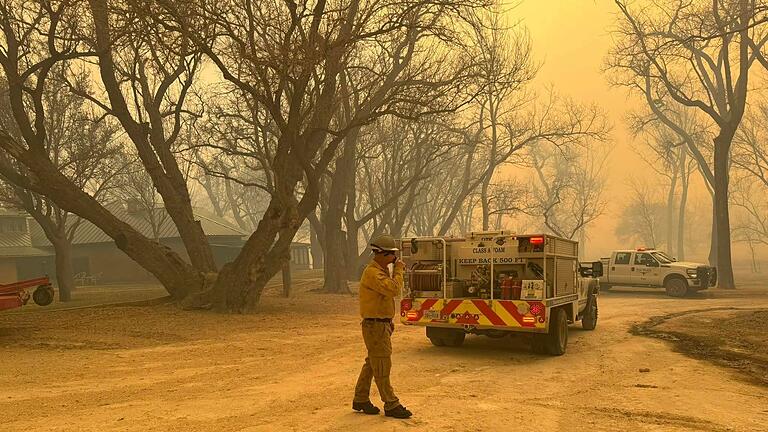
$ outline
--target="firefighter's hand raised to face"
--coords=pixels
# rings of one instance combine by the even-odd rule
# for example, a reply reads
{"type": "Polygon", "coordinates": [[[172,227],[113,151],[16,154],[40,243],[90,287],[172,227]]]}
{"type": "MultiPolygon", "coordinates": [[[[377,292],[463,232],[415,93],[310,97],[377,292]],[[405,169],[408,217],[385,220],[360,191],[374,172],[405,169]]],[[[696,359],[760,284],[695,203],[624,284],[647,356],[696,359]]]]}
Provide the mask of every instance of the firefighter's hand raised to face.
{"type": "Polygon", "coordinates": [[[398,258],[395,259],[394,264],[395,268],[402,270],[404,270],[406,266],[405,262],[398,258]]]}

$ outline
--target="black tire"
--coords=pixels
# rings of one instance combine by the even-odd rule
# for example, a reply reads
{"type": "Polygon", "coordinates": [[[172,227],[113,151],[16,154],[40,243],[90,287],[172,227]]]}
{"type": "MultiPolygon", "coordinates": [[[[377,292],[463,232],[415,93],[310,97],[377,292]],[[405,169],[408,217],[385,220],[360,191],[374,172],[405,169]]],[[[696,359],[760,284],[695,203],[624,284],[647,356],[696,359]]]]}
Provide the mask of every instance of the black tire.
{"type": "Polygon", "coordinates": [[[45,306],[49,305],[53,302],[54,298],[54,291],[52,287],[47,285],[42,285],[37,287],[33,294],[33,300],[37,305],[41,306],[45,306]]]}
{"type": "Polygon", "coordinates": [[[593,295],[590,295],[589,300],[585,309],[582,318],[582,328],[586,330],[593,330],[596,328],[598,320],[598,301],[597,296],[593,295]]]}
{"type": "Polygon", "coordinates": [[[431,327],[426,327],[426,334],[434,346],[442,346],[457,347],[463,344],[465,337],[464,331],[459,329],[451,329],[431,327]]]}
{"type": "Polygon", "coordinates": [[[563,355],[566,351],[568,339],[568,323],[567,314],[565,310],[561,308],[554,310],[550,320],[549,329],[547,334],[543,335],[543,344],[547,354],[555,356],[563,355]]]}
{"type": "Polygon", "coordinates": [[[674,277],[667,280],[664,285],[667,295],[671,297],[681,298],[687,296],[689,288],[687,281],[678,277],[674,277]]]}
{"type": "Polygon", "coordinates": [[[465,333],[462,331],[457,331],[452,334],[444,338],[445,345],[451,347],[458,347],[464,344],[465,337],[465,333]]]}
{"type": "Polygon", "coordinates": [[[434,337],[429,337],[429,339],[434,346],[445,346],[445,343],[443,339],[442,338],[434,337]]]}

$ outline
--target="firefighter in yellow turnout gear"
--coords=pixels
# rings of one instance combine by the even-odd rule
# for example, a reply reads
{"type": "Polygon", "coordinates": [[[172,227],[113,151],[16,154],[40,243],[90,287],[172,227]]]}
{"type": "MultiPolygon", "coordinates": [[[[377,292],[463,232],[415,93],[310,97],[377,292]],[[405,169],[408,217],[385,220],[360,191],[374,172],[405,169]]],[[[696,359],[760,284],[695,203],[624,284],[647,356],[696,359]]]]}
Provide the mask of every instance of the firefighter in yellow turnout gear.
{"type": "Polygon", "coordinates": [[[374,256],[364,271],[360,283],[359,293],[362,333],[368,354],[358,379],[353,402],[353,409],[368,414],[379,414],[379,408],[373,405],[370,400],[371,383],[374,379],[384,405],[385,415],[397,418],[408,418],[413,414],[401,405],[392,387],[390,380],[392,346],[391,335],[394,330],[393,318],[395,313],[395,303],[394,298],[402,289],[405,264],[396,257],[397,248],[394,239],[387,235],[381,235],[372,240],[371,246],[374,256]],[[388,264],[395,264],[391,277],[388,268],[388,264]]]}

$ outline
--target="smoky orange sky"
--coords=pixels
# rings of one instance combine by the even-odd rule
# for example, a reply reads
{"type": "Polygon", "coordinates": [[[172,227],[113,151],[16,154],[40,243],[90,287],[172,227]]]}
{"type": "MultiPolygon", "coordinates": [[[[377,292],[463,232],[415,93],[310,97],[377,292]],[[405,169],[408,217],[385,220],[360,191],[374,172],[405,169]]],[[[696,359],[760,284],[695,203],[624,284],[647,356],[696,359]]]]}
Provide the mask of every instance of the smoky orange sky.
{"type": "MultiPolygon", "coordinates": [[[[626,115],[635,107],[639,107],[641,102],[636,95],[630,95],[626,89],[611,87],[602,71],[605,57],[612,45],[611,32],[615,25],[617,8],[612,0],[522,0],[519,5],[507,11],[507,18],[512,22],[520,20],[530,31],[535,58],[543,64],[535,81],[535,87],[553,86],[557,92],[583,102],[594,102],[604,110],[612,126],[611,141],[612,151],[608,160],[605,197],[608,202],[607,213],[588,228],[589,239],[586,249],[588,259],[603,256],[612,249],[640,246],[633,244],[623,244],[614,233],[619,213],[627,201],[627,181],[632,177],[655,176],[653,172],[633,149],[634,145],[643,145],[642,141],[633,139],[626,125],[626,115]]],[[[704,258],[709,250],[689,251],[691,258],[704,258]]]]}

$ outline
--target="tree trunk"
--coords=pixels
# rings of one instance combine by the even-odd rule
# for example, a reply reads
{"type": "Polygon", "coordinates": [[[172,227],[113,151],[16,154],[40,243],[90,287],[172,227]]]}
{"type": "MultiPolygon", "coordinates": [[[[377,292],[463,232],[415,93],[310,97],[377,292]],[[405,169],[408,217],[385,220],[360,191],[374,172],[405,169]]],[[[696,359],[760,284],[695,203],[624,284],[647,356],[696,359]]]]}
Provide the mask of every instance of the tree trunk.
{"type": "Polygon", "coordinates": [[[685,261],[685,236],[686,210],[689,182],[687,155],[684,147],[681,151],[681,160],[680,164],[681,174],[681,195],[678,209],[677,228],[677,258],[681,261],[685,261]]]}
{"type": "Polygon", "coordinates": [[[349,226],[346,238],[344,254],[345,254],[345,261],[347,264],[346,271],[348,280],[359,280],[361,275],[359,257],[360,257],[359,246],[359,230],[357,226],[353,225],[349,226]]]}
{"type": "Polygon", "coordinates": [[[230,179],[225,179],[225,192],[235,221],[240,228],[246,232],[250,232],[250,228],[247,224],[243,218],[234,193],[231,183],[230,179]]]}
{"type": "Polygon", "coordinates": [[[225,312],[250,313],[254,310],[266,285],[290,259],[290,248],[292,241],[305,219],[316,208],[318,200],[318,191],[314,188],[310,187],[305,191],[301,201],[297,203],[294,197],[296,186],[304,172],[294,164],[289,164],[292,155],[288,152],[276,159],[275,172],[280,173],[281,177],[275,185],[275,191],[261,220],[234,261],[227,264],[221,269],[211,289],[201,293],[195,301],[199,305],[211,304],[216,311],[225,312]]]}
{"type": "Polygon", "coordinates": [[[450,204],[451,208],[440,225],[437,234],[439,236],[445,236],[453,225],[459,213],[462,209],[463,205],[473,188],[471,174],[472,176],[472,163],[474,155],[474,148],[468,149],[464,163],[461,187],[463,187],[461,191],[450,204]]]}
{"type": "Polygon", "coordinates": [[[725,289],[735,289],[735,284],[732,266],[730,225],[728,196],[729,192],[729,153],[733,133],[727,133],[722,132],[715,140],[714,158],[715,168],[715,216],[716,222],[718,287],[725,289]]]}
{"type": "Polygon", "coordinates": [[[326,226],[325,246],[324,279],[324,284],[323,291],[330,293],[345,293],[349,292],[348,281],[348,274],[349,272],[346,253],[346,236],[343,231],[336,229],[331,230],[326,226]]]}
{"type": "Polygon", "coordinates": [[[355,193],[354,180],[355,166],[359,128],[355,128],[345,139],[342,154],[336,162],[334,176],[332,177],[327,206],[322,217],[324,236],[325,267],[323,291],[330,293],[349,293],[348,283],[349,265],[346,242],[350,231],[358,228],[354,226],[347,226],[347,234],[343,231],[342,222],[346,214],[346,207],[350,193],[355,193]]]}
{"type": "Polygon", "coordinates": [[[212,290],[203,294],[195,301],[200,305],[210,304],[219,312],[249,313],[254,310],[266,285],[282,268],[290,260],[290,244],[300,225],[285,223],[290,217],[281,215],[282,211],[277,209],[278,205],[271,204],[255,232],[248,240],[234,261],[226,264],[219,273],[212,290]]]}
{"type": "Polygon", "coordinates": [[[669,253],[672,253],[672,249],[675,242],[675,219],[675,199],[677,184],[679,174],[676,169],[672,177],[668,191],[666,211],[665,217],[667,235],[666,248],[669,253]]]}
{"type": "Polygon", "coordinates": [[[756,255],[755,246],[755,245],[751,238],[750,237],[747,241],[751,254],[751,272],[754,273],[759,273],[759,267],[756,255]]]}
{"type": "Polygon", "coordinates": [[[482,227],[483,231],[489,231],[490,227],[490,205],[488,193],[490,181],[490,177],[487,180],[483,182],[481,189],[481,197],[480,197],[482,212],[482,227]]]}
{"type": "Polygon", "coordinates": [[[54,247],[55,255],[56,278],[59,294],[59,301],[63,302],[67,302],[71,300],[71,294],[75,287],[74,274],[72,262],[72,245],[67,239],[63,238],[52,241],[54,247]]]}
{"type": "Polygon", "coordinates": [[[290,297],[291,291],[292,278],[291,271],[290,262],[283,263],[282,272],[283,294],[284,297],[290,297]]]}
{"type": "Polygon", "coordinates": [[[488,95],[488,105],[491,136],[491,148],[488,163],[488,174],[484,180],[481,189],[481,200],[483,224],[483,231],[488,231],[490,228],[490,205],[489,188],[497,162],[498,136],[498,109],[500,100],[496,100],[499,96],[492,91],[495,86],[491,86],[488,95]]]}
{"type": "Polygon", "coordinates": [[[199,181],[205,191],[208,198],[213,208],[215,214],[219,217],[224,217],[224,211],[220,202],[220,199],[216,192],[214,191],[212,182],[210,176],[204,174],[202,179],[199,181]]]}
{"type": "Polygon", "coordinates": [[[324,268],[324,256],[322,244],[320,240],[321,234],[319,231],[319,224],[321,224],[314,213],[309,216],[310,226],[310,252],[312,256],[312,269],[320,269],[324,268]]]}
{"type": "Polygon", "coordinates": [[[708,258],[709,265],[717,267],[718,265],[718,253],[717,222],[716,205],[714,193],[713,192],[712,198],[711,225],[710,246],[710,250],[708,258]]]}

